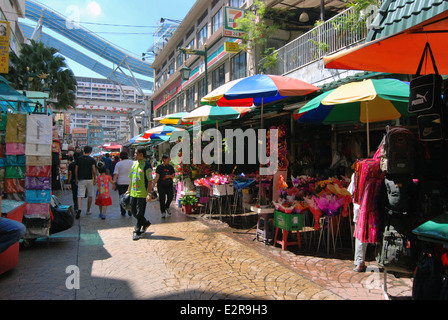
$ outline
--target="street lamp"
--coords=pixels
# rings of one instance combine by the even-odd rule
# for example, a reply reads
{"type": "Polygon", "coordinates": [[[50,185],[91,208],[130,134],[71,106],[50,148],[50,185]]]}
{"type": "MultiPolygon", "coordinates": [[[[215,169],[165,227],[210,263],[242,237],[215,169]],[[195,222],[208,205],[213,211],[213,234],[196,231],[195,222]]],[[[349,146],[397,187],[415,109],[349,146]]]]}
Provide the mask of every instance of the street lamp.
{"type": "Polygon", "coordinates": [[[192,69],[184,65],[180,70],[180,72],[182,80],[186,81],[189,80],[191,73],[192,69]]]}
{"type": "MultiPolygon", "coordinates": [[[[179,48],[179,51],[185,54],[192,55],[201,56],[204,58],[205,70],[205,94],[209,93],[208,92],[208,52],[207,45],[204,45],[204,50],[198,50],[187,48],[179,48]]],[[[183,81],[184,80],[188,80],[190,76],[191,70],[191,69],[186,66],[185,66],[180,70],[183,81]]]]}

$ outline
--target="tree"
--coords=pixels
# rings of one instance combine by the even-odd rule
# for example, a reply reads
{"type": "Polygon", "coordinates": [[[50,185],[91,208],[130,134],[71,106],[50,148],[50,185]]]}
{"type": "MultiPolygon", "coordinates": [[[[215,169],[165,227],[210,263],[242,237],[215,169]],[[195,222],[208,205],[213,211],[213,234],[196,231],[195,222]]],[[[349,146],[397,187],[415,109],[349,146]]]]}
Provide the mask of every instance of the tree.
{"type": "Polygon", "coordinates": [[[66,109],[70,106],[74,106],[75,102],[75,94],[77,83],[76,79],[72,71],[68,67],[64,57],[59,54],[57,49],[45,46],[43,43],[31,40],[29,44],[23,44],[18,55],[12,52],[10,58],[11,64],[10,71],[6,78],[11,82],[13,87],[18,90],[43,91],[49,91],[50,99],[55,100],[54,106],[58,109],[66,109]]]}
{"type": "MultiPolygon", "coordinates": [[[[248,76],[253,76],[256,72],[256,65],[255,48],[266,44],[269,37],[277,28],[274,26],[267,26],[265,21],[266,7],[263,1],[255,0],[253,4],[249,10],[246,10],[244,17],[237,19],[238,29],[246,32],[242,39],[242,44],[239,46],[248,53],[248,76]]],[[[272,50],[267,49],[264,53],[264,56],[272,55],[272,50]]]]}

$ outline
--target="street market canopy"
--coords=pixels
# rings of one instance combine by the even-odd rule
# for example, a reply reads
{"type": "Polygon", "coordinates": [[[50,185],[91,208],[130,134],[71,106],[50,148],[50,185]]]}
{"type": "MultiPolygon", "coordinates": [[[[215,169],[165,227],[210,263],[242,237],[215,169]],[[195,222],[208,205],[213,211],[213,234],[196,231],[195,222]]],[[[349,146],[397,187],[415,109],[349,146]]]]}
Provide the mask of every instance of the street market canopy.
{"type": "MultiPolygon", "coordinates": [[[[436,65],[440,74],[448,74],[448,52],[447,48],[448,30],[448,1],[437,0],[427,1],[384,1],[378,16],[373,23],[373,28],[369,33],[365,44],[346,50],[324,58],[325,68],[336,69],[360,70],[402,74],[415,74],[427,42],[429,43],[434,54],[436,65]]],[[[429,60],[422,68],[422,74],[434,73],[432,65],[429,60]]]]}

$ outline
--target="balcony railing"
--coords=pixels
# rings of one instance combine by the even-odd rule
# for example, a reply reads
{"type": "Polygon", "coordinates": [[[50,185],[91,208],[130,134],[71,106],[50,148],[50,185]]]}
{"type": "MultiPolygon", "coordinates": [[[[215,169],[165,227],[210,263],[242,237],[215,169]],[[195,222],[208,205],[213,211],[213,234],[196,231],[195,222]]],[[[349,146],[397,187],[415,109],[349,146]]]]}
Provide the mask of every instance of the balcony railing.
{"type": "Polygon", "coordinates": [[[273,74],[284,75],[318,60],[341,49],[352,46],[359,43],[365,39],[367,35],[367,29],[365,21],[360,20],[358,15],[355,12],[354,8],[349,8],[336,16],[326,21],[274,52],[277,56],[277,61],[276,66],[267,70],[266,73],[273,74]]]}

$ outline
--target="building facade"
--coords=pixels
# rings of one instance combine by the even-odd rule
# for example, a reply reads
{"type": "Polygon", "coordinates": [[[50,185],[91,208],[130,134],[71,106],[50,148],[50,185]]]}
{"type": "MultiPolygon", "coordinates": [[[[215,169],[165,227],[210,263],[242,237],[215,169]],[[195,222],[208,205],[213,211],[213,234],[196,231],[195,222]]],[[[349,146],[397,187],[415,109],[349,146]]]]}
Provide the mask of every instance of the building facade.
{"type": "Polygon", "coordinates": [[[223,7],[228,6],[241,9],[245,4],[245,0],[198,0],[189,12],[163,49],[156,55],[153,65],[155,72],[155,86],[152,98],[154,114],[154,118],[177,112],[190,111],[199,106],[201,98],[208,92],[231,80],[247,76],[246,52],[232,53],[225,52],[224,45],[225,41],[237,42],[238,39],[223,38],[223,7]],[[184,48],[204,50],[207,45],[208,75],[208,84],[205,83],[204,64],[204,57],[186,55],[178,50],[184,48]],[[180,69],[184,66],[188,66],[192,71],[189,80],[185,81],[181,80],[180,69]]]}
{"type": "MultiPolygon", "coordinates": [[[[154,118],[160,117],[177,112],[190,111],[199,106],[201,98],[209,92],[230,81],[248,76],[249,70],[249,53],[241,49],[237,52],[226,52],[225,42],[241,43],[241,39],[234,38],[223,32],[227,22],[224,7],[249,10],[256,10],[253,0],[198,0],[191,9],[164,47],[156,56],[152,66],[155,71],[155,86],[152,98],[154,118]],[[205,77],[205,65],[203,56],[185,54],[178,50],[184,48],[202,51],[207,48],[207,77],[205,77]],[[180,70],[185,66],[192,70],[189,80],[182,80],[180,70]]],[[[322,9],[320,0],[312,0],[304,2],[298,1],[288,1],[266,0],[264,5],[271,10],[267,23],[280,25],[267,41],[266,48],[279,49],[313,28],[316,21],[323,17],[331,18],[348,7],[345,1],[333,1],[322,9]],[[284,16],[288,16],[288,21],[284,21],[284,16]]],[[[253,59],[259,62],[263,48],[256,48],[253,59]]],[[[321,70],[315,69],[306,71],[314,74],[318,77],[321,70]]],[[[300,57],[301,52],[294,52],[295,60],[300,57]]]]}
{"type": "Polygon", "coordinates": [[[77,85],[76,100],[81,103],[70,109],[70,125],[71,129],[87,129],[89,124],[96,119],[101,125],[103,129],[103,138],[104,142],[127,142],[132,136],[131,127],[135,125],[135,120],[128,105],[144,105],[144,96],[140,95],[134,87],[126,86],[120,86],[112,81],[104,79],[77,77],[78,87],[77,85]]]}
{"type": "Polygon", "coordinates": [[[0,21],[8,21],[10,24],[10,35],[9,39],[10,51],[18,52],[22,44],[25,43],[25,38],[23,32],[20,27],[18,22],[18,18],[25,18],[25,0],[0,0],[0,21]]]}

